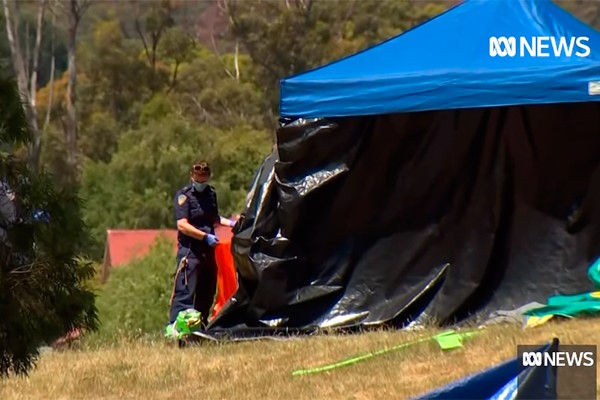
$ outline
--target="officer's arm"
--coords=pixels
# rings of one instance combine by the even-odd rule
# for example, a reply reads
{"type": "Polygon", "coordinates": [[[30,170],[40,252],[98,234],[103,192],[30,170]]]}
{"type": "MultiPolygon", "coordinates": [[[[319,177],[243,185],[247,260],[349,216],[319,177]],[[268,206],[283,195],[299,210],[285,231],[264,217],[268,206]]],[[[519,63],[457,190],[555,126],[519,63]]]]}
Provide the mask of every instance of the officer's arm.
{"type": "Polygon", "coordinates": [[[219,223],[224,226],[227,226],[232,227],[235,225],[235,221],[230,219],[226,218],[220,216],[219,219],[219,223]]]}
{"type": "Polygon", "coordinates": [[[188,236],[202,240],[206,237],[207,234],[191,225],[186,218],[182,218],[177,220],[177,229],[182,233],[188,236]]]}
{"type": "Polygon", "coordinates": [[[178,231],[182,233],[187,236],[202,240],[206,237],[206,233],[196,228],[189,223],[189,202],[186,195],[179,193],[175,195],[175,217],[178,231]]]}

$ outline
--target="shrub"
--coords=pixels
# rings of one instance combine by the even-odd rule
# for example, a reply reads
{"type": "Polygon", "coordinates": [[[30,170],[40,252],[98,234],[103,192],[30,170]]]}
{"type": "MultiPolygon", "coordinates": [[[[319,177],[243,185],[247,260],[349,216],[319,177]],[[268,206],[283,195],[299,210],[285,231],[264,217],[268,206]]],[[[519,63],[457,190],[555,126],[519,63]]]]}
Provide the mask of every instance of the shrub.
{"type": "Polygon", "coordinates": [[[128,339],[162,334],[168,321],[168,314],[176,262],[172,242],[160,238],[145,257],[135,260],[124,266],[112,270],[106,283],[98,292],[96,303],[100,321],[100,329],[94,334],[89,336],[85,342],[89,345],[104,344],[124,339],[128,339]]]}

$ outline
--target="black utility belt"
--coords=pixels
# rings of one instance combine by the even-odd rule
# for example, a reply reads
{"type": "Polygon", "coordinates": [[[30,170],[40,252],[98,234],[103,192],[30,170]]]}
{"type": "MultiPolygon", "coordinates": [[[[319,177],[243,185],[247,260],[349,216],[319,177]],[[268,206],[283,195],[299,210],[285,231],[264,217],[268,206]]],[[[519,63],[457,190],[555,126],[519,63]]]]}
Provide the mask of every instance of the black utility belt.
{"type": "Polygon", "coordinates": [[[199,242],[198,244],[188,245],[179,245],[179,252],[187,253],[191,254],[198,253],[203,253],[207,251],[212,249],[207,243],[203,242],[199,242]]]}

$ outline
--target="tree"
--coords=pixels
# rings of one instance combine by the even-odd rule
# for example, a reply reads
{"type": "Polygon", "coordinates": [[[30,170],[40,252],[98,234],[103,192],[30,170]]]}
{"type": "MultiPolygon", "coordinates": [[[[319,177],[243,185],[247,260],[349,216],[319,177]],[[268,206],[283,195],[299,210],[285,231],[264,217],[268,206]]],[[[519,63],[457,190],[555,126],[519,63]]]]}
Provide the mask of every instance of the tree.
{"type": "Polygon", "coordinates": [[[182,63],[179,69],[178,79],[179,83],[173,93],[174,98],[185,114],[203,124],[207,124],[222,129],[230,129],[239,125],[249,125],[258,130],[265,129],[265,116],[267,112],[265,91],[256,84],[257,67],[246,54],[228,54],[219,55],[205,47],[196,44],[193,54],[186,62],[182,63]],[[239,72],[235,73],[236,65],[239,72]]]}
{"type": "MultiPolygon", "coordinates": [[[[37,170],[39,166],[39,160],[41,148],[41,137],[37,117],[36,102],[38,66],[39,56],[42,40],[42,36],[44,16],[48,1],[46,0],[38,0],[38,8],[36,24],[36,36],[35,45],[33,51],[33,65],[29,73],[29,59],[26,55],[22,45],[19,32],[20,14],[19,1],[10,2],[9,0],[3,0],[3,6],[7,37],[9,43],[13,68],[16,76],[19,90],[23,98],[28,122],[33,136],[29,149],[29,165],[33,170],[37,170]]],[[[29,49],[29,42],[25,48],[29,49]]]]}
{"type": "Polygon", "coordinates": [[[14,71],[12,65],[11,55],[9,43],[5,33],[6,31],[6,23],[4,13],[0,13],[0,72],[7,76],[10,76],[14,75],[14,71]]]}
{"type": "Polygon", "coordinates": [[[195,44],[194,40],[187,35],[184,30],[178,27],[174,27],[167,30],[159,51],[163,57],[173,63],[173,70],[170,84],[169,85],[167,93],[171,92],[177,83],[178,71],[181,64],[186,61],[189,61],[192,55],[191,52],[195,44]]]}
{"type": "Polygon", "coordinates": [[[136,3],[137,7],[137,11],[135,21],[135,29],[142,42],[148,62],[152,69],[156,71],[157,54],[157,50],[162,37],[166,30],[174,25],[173,15],[174,7],[171,0],[160,0],[159,2],[149,3],[136,3]],[[141,16],[140,11],[139,4],[151,4],[147,10],[146,8],[141,16]]]}
{"type": "Polygon", "coordinates": [[[78,151],[77,140],[77,126],[76,101],[77,70],[76,63],[77,36],[79,27],[82,19],[85,13],[92,3],[92,0],[60,0],[59,4],[67,16],[68,24],[68,82],[66,100],[67,108],[64,126],[67,145],[67,163],[77,177],[77,155],[78,151]]]}
{"type": "Polygon", "coordinates": [[[141,49],[137,40],[128,40],[122,30],[118,20],[108,19],[97,23],[94,27],[91,37],[82,43],[80,48],[81,72],[85,76],[85,80],[79,87],[80,100],[79,107],[83,129],[85,129],[86,118],[98,111],[106,112],[126,128],[136,124],[139,115],[138,104],[147,101],[154,91],[162,90],[168,81],[168,74],[161,71],[153,72],[151,68],[140,55],[141,49]]]}
{"type": "Polygon", "coordinates": [[[276,110],[278,95],[278,81],[287,76],[307,70],[360,50],[397,34],[443,11],[447,5],[432,1],[421,2],[393,0],[335,0],[325,1],[303,0],[258,0],[254,1],[236,0],[219,0],[230,20],[230,31],[260,68],[259,83],[268,89],[271,109],[276,110]]]}
{"type": "Polygon", "coordinates": [[[38,355],[38,348],[45,343],[49,344],[72,329],[97,330],[97,319],[93,293],[85,288],[84,282],[93,276],[94,270],[91,264],[76,256],[86,243],[86,233],[79,211],[80,207],[79,200],[73,193],[56,190],[43,170],[33,173],[24,161],[14,157],[8,152],[17,146],[29,144],[32,136],[18,90],[18,85],[4,77],[0,77],[0,143],[7,152],[0,153],[0,179],[8,183],[15,193],[22,220],[12,223],[4,219],[0,221],[7,234],[0,244],[0,338],[0,378],[12,373],[26,374],[34,365],[38,355]],[[51,219],[48,223],[33,222],[30,216],[35,208],[48,211],[51,219]]]}

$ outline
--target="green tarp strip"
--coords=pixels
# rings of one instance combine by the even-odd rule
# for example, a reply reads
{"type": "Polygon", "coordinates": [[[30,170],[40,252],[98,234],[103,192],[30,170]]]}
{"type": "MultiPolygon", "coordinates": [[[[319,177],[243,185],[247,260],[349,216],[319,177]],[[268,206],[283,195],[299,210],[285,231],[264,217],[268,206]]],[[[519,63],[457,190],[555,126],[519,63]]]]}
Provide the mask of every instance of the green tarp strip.
{"type": "MultiPolygon", "coordinates": [[[[546,306],[529,310],[523,315],[536,317],[553,316],[561,316],[569,318],[575,317],[581,315],[595,315],[600,314],[600,292],[583,293],[567,295],[557,295],[549,297],[546,306]]],[[[594,289],[600,289],[600,257],[588,268],[588,277],[592,283],[594,289]]]]}
{"type": "Polygon", "coordinates": [[[355,364],[362,361],[381,355],[409,347],[426,341],[435,340],[439,344],[442,349],[446,350],[461,347],[464,339],[469,338],[482,332],[481,330],[477,330],[465,332],[458,332],[451,330],[437,335],[422,338],[403,343],[390,348],[386,348],[381,350],[356,356],[334,363],[318,367],[293,371],[292,375],[296,376],[314,374],[322,372],[329,371],[339,368],[355,364]]]}

